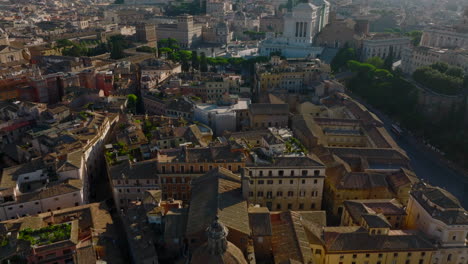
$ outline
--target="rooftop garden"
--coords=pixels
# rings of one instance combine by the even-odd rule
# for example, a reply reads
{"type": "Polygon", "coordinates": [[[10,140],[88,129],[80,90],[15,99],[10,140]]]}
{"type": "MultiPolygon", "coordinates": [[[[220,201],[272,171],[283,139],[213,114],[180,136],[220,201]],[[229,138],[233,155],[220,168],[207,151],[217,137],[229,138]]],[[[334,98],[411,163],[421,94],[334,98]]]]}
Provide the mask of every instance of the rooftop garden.
{"type": "Polygon", "coordinates": [[[285,142],[286,152],[290,154],[293,153],[302,153],[307,154],[308,152],[304,145],[297,139],[293,137],[291,137],[285,142]]]}
{"type": "Polygon", "coordinates": [[[118,160],[117,157],[126,156],[131,160],[135,159],[134,158],[135,151],[131,151],[128,146],[128,145],[122,142],[118,142],[114,144],[113,145],[113,149],[105,152],[105,156],[110,165],[115,165],[120,163],[121,161],[118,160]]]}
{"type": "Polygon", "coordinates": [[[70,238],[71,230],[71,223],[66,223],[64,224],[53,225],[38,229],[34,229],[28,228],[20,231],[18,239],[28,241],[34,246],[38,246],[50,244],[68,239],[70,238]]]}
{"type": "Polygon", "coordinates": [[[4,246],[8,245],[9,241],[7,236],[2,236],[4,237],[0,237],[0,248],[4,246]]]}

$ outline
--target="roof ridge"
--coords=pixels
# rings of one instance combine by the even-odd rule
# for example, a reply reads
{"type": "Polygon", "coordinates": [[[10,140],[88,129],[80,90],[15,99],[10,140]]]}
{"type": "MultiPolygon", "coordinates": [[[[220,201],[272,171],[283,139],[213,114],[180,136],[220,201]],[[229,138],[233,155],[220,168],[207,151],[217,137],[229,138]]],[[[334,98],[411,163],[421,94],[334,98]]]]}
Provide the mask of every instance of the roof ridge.
{"type": "MultiPolygon", "coordinates": [[[[299,251],[302,259],[302,262],[305,262],[305,256],[303,251],[302,251],[300,243],[298,239],[298,232],[297,227],[293,218],[293,216],[297,218],[299,218],[299,222],[301,217],[302,218],[299,213],[292,211],[288,211],[287,214],[290,219],[292,225],[292,229],[294,233],[294,239],[295,243],[298,248],[299,251]]],[[[301,225],[302,227],[302,224],[301,225]]]]}

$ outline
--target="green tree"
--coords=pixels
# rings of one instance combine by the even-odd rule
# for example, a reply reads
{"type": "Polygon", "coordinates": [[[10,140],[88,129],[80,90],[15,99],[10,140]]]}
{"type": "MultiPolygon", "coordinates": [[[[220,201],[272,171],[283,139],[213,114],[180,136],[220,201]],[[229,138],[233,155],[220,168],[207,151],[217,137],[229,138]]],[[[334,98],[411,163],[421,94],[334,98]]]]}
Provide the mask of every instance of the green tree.
{"type": "Polygon", "coordinates": [[[193,70],[198,70],[200,65],[200,60],[196,51],[192,51],[191,60],[192,71],[193,70]]]}
{"type": "Polygon", "coordinates": [[[384,61],[379,57],[372,57],[368,59],[367,58],[366,63],[367,63],[372,65],[376,67],[377,68],[382,68],[384,64],[384,61]]]}
{"type": "Polygon", "coordinates": [[[162,48],[170,46],[168,44],[168,42],[169,44],[168,39],[162,39],[158,41],[158,47],[162,48]]]}
{"type": "Polygon", "coordinates": [[[123,43],[123,36],[119,35],[115,36],[113,36],[110,38],[111,44],[111,51],[110,58],[116,60],[121,59],[125,57],[123,43]]]}
{"type": "Polygon", "coordinates": [[[424,86],[438,93],[450,95],[457,95],[462,91],[463,87],[463,79],[452,76],[438,70],[436,69],[445,70],[446,65],[439,63],[431,65],[430,67],[422,67],[417,69],[413,74],[413,79],[424,86]]]}
{"type": "Polygon", "coordinates": [[[440,72],[441,73],[445,73],[448,69],[449,68],[448,64],[441,62],[437,62],[429,66],[431,67],[431,68],[440,72]]]}
{"type": "Polygon", "coordinates": [[[446,69],[445,74],[458,78],[463,78],[464,76],[464,72],[462,68],[454,66],[449,66],[447,70],[446,69]]]}
{"type": "Polygon", "coordinates": [[[124,4],[124,0],[115,0],[114,3],[115,4],[124,4]]]}
{"type": "Polygon", "coordinates": [[[191,54],[190,51],[187,51],[183,50],[178,52],[180,57],[181,67],[183,72],[188,72],[190,70],[190,66],[189,62],[191,54]]]}
{"type": "Polygon", "coordinates": [[[347,68],[347,62],[351,60],[357,60],[357,57],[355,49],[348,47],[350,46],[346,43],[343,48],[341,48],[331,62],[331,68],[334,73],[344,70],[347,68]]]}
{"type": "Polygon", "coordinates": [[[207,72],[208,70],[208,65],[206,56],[204,52],[202,52],[200,56],[200,71],[203,72],[207,72]]]}
{"type": "Polygon", "coordinates": [[[163,48],[159,48],[159,56],[162,56],[164,53],[164,55],[168,55],[173,53],[173,50],[167,47],[161,47],[163,48]]]}
{"type": "Polygon", "coordinates": [[[134,94],[129,94],[127,97],[127,107],[132,113],[136,113],[136,109],[138,97],[134,94]]]}
{"type": "Polygon", "coordinates": [[[178,49],[178,41],[176,39],[172,38],[168,38],[167,41],[168,48],[169,46],[172,49],[176,49],[173,47],[177,47],[178,49]]]}
{"type": "Polygon", "coordinates": [[[71,41],[67,39],[61,39],[56,41],[56,46],[60,48],[65,47],[69,47],[74,45],[75,44],[71,41]]]}

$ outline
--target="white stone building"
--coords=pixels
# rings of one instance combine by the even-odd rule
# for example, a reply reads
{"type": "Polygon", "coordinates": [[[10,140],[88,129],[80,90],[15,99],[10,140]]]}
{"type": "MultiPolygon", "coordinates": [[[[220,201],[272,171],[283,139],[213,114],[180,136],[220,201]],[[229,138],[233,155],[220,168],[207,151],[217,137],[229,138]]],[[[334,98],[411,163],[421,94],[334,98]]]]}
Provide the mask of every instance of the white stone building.
{"type": "Polygon", "coordinates": [[[319,47],[315,47],[312,45],[316,36],[328,22],[330,4],[324,0],[318,0],[313,3],[301,3],[294,7],[292,11],[284,16],[284,34],[280,37],[269,38],[262,42],[260,48],[260,54],[264,56],[269,56],[271,52],[280,52],[283,56],[290,57],[305,57],[309,56],[316,57],[322,53],[323,48],[319,47]]]}
{"type": "MultiPolygon", "coordinates": [[[[64,208],[76,206],[87,203],[87,197],[83,190],[82,168],[77,168],[78,164],[74,164],[68,160],[50,163],[49,161],[38,159],[30,162],[4,169],[2,175],[0,183],[0,221],[21,217],[64,208]]],[[[77,156],[77,162],[82,164],[81,155],[77,156]]]]}
{"type": "Polygon", "coordinates": [[[428,47],[419,46],[414,48],[408,47],[404,48],[402,55],[401,65],[403,73],[411,74],[418,68],[431,65],[437,62],[443,62],[453,66],[461,67],[466,72],[468,72],[468,50],[458,49],[459,50],[444,49],[428,47]]]}
{"type": "Polygon", "coordinates": [[[393,53],[394,59],[399,59],[402,55],[403,49],[410,46],[410,41],[411,41],[409,37],[400,36],[389,34],[383,33],[385,34],[374,34],[367,38],[363,40],[362,44],[362,48],[361,59],[365,61],[366,60],[373,57],[378,57],[384,59],[389,55],[391,49],[393,49],[393,53]]]}
{"type": "Polygon", "coordinates": [[[230,106],[219,106],[212,104],[199,104],[194,107],[194,120],[202,123],[210,127],[216,135],[222,135],[224,131],[237,131],[238,121],[237,113],[247,110],[250,103],[250,99],[240,99],[237,103],[230,106]]]}
{"type": "Polygon", "coordinates": [[[193,47],[191,46],[197,44],[202,40],[202,24],[198,24],[194,22],[193,16],[186,15],[177,17],[177,23],[172,23],[158,24],[156,32],[158,40],[170,38],[173,38],[177,40],[180,47],[185,48],[193,47]]]}
{"type": "Polygon", "coordinates": [[[461,32],[451,28],[432,28],[424,30],[420,43],[421,46],[425,46],[439,48],[461,48],[468,49],[468,32],[461,32]]]}

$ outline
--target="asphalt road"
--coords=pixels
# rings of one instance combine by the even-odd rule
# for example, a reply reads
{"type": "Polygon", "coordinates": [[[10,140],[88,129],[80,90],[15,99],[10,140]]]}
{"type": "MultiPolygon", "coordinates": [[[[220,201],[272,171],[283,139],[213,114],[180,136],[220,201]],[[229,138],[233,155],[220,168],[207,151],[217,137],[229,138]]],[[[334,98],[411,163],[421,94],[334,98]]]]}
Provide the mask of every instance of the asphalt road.
{"type": "Polygon", "coordinates": [[[422,149],[418,146],[416,146],[404,137],[396,140],[399,145],[406,151],[411,160],[411,165],[418,176],[425,181],[432,185],[439,186],[447,190],[457,197],[465,208],[468,208],[468,178],[464,175],[451,169],[436,157],[427,149],[422,149]]]}
{"type": "Polygon", "coordinates": [[[441,160],[441,158],[431,150],[419,144],[417,139],[406,133],[401,137],[397,138],[391,131],[392,120],[388,117],[369,105],[350,94],[352,96],[367,107],[371,111],[375,113],[382,121],[389,132],[401,148],[406,151],[407,154],[411,160],[411,165],[417,176],[432,185],[442,187],[457,197],[461,203],[466,208],[468,208],[468,176],[449,167],[444,160],[441,160]]]}

